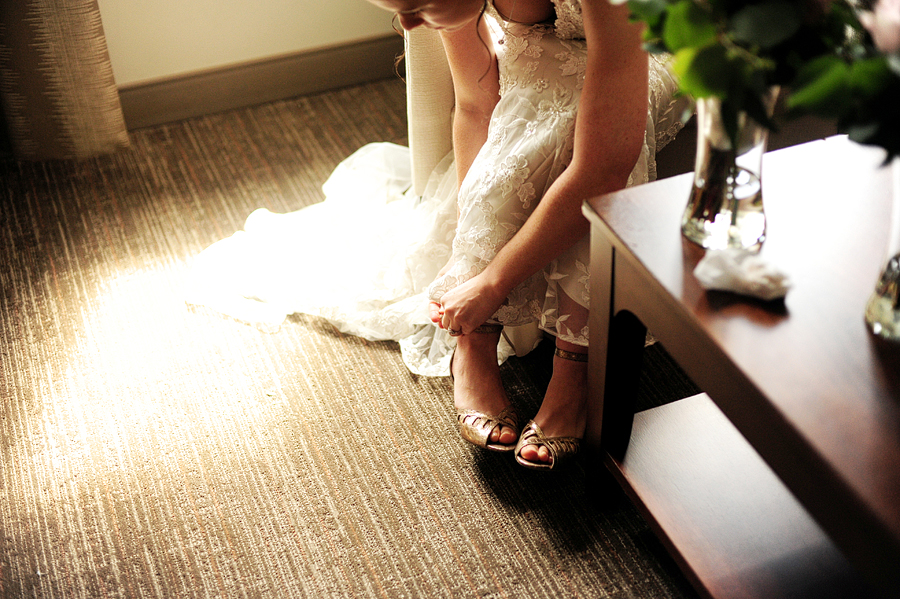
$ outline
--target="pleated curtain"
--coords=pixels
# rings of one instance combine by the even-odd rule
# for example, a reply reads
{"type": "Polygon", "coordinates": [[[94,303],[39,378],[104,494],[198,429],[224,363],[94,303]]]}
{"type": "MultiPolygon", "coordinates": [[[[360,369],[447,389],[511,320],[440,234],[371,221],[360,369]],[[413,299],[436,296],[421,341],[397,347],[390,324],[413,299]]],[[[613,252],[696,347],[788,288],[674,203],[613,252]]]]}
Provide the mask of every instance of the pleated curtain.
{"type": "Polygon", "coordinates": [[[0,0],[0,102],[7,143],[16,158],[32,160],[57,159],[79,159],[115,151],[128,145],[128,137],[106,43],[97,0],[0,0]]]}

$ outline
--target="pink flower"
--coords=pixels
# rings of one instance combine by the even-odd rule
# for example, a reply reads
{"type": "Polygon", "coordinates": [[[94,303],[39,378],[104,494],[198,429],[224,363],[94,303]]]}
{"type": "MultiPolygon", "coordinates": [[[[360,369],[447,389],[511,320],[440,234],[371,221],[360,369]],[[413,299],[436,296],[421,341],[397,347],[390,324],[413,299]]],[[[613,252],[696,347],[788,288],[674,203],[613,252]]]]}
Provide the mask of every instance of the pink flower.
{"type": "Polygon", "coordinates": [[[900,52],[900,0],[879,0],[872,12],[860,12],[860,21],[872,35],[874,42],[879,49],[886,53],[900,52]]]}

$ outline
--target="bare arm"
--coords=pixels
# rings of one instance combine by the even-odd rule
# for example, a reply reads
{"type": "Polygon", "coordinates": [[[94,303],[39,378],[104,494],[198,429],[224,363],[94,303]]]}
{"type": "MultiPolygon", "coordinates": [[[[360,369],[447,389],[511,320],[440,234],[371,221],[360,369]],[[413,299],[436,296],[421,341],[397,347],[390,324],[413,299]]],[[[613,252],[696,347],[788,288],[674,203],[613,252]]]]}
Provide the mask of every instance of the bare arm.
{"type": "Polygon", "coordinates": [[[628,22],[626,6],[612,6],[605,0],[583,0],[582,4],[588,47],[587,71],[576,123],[574,156],[571,164],[550,188],[522,229],[498,254],[483,273],[447,293],[442,299],[445,311],[450,312],[450,322],[468,332],[492,315],[515,286],[540,269],[588,233],[589,226],[581,211],[582,201],[593,196],[623,188],[641,150],[646,124],[648,93],[648,59],[641,47],[640,26],[628,22]]]}
{"type": "Polygon", "coordinates": [[[485,143],[491,115],[499,99],[499,77],[497,63],[486,22],[482,16],[457,31],[442,31],[441,36],[452,74],[455,96],[455,113],[453,125],[453,143],[459,183],[463,179],[478,152],[485,143]]]}
{"type": "MultiPolygon", "coordinates": [[[[455,106],[453,125],[453,146],[458,186],[462,183],[477,154],[486,142],[491,115],[499,99],[499,69],[487,25],[482,15],[461,29],[454,31],[441,31],[441,37],[450,68],[454,86],[455,106]]],[[[437,302],[429,302],[429,313],[431,320],[440,326],[442,310],[437,302]]],[[[451,266],[448,262],[444,270],[451,266]]]]}

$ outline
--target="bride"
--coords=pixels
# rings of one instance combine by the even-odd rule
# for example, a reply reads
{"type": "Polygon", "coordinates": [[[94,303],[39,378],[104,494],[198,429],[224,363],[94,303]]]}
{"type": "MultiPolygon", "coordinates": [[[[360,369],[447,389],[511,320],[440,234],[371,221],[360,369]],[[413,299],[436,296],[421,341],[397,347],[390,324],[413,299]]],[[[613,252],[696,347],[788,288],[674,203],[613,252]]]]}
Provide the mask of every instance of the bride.
{"type": "Polygon", "coordinates": [[[663,67],[641,49],[641,26],[629,22],[627,7],[599,0],[369,0],[394,14],[405,31],[421,26],[439,29],[451,70],[455,95],[452,154],[436,168],[423,198],[408,192],[408,156],[403,148],[384,144],[367,146],[339,166],[324,187],[326,202],[285,216],[258,211],[249,218],[244,231],[207,249],[198,259],[196,284],[189,299],[250,320],[277,322],[285,313],[304,312],[325,317],[344,331],[369,338],[399,340],[406,364],[416,373],[453,376],[459,433],[469,442],[493,451],[512,452],[519,463],[533,469],[554,469],[576,454],[586,426],[588,320],[588,224],[580,210],[585,199],[648,180],[657,143],[650,96],[670,97],[662,82],[663,67]],[[532,323],[555,338],[553,375],[537,415],[523,427],[501,383],[498,362],[511,352],[502,330],[532,323]],[[290,274],[291,262],[306,256],[301,276],[290,274]],[[333,241],[337,229],[346,242],[333,241]],[[500,33],[492,37],[491,22],[500,33]]]}

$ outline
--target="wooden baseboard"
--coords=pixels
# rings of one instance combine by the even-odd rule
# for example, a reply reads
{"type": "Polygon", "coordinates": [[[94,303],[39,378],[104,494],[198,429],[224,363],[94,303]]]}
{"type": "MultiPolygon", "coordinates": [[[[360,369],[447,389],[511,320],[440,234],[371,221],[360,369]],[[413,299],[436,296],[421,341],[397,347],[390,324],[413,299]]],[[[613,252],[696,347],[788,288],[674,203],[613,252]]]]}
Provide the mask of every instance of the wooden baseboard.
{"type": "Polygon", "coordinates": [[[120,97],[128,129],[135,129],[277,100],[330,90],[396,76],[394,65],[395,59],[403,52],[403,40],[397,35],[383,37],[337,47],[289,55],[155,81],[121,86],[120,97]]]}

